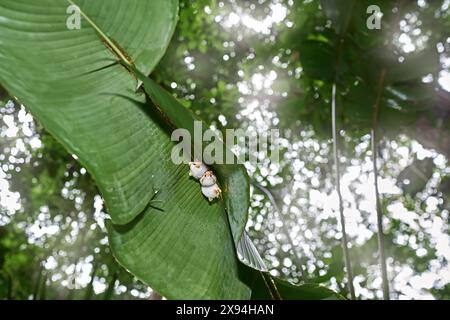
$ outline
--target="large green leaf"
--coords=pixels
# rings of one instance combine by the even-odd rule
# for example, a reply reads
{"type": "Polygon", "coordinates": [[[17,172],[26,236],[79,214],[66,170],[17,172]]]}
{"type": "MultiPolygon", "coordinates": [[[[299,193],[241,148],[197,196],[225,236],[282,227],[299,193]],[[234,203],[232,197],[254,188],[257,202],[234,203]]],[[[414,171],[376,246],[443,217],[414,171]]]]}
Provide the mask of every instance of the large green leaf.
{"type": "MultiPolygon", "coordinates": [[[[83,18],[81,30],[67,30],[66,25],[68,3],[60,0],[44,0],[37,2],[29,0],[0,0],[0,83],[33,113],[36,119],[65,146],[68,151],[75,154],[95,179],[107,205],[111,220],[108,227],[112,247],[117,260],[138,277],[168,298],[248,298],[251,292],[238,278],[237,262],[226,216],[219,203],[209,204],[201,195],[199,185],[187,176],[188,167],[173,165],[170,156],[173,144],[170,140],[168,128],[143,95],[135,93],[136,81],[124,67],[113,63],[117,58],[99,38],[97,32],[83,18]],[[157,196],[158,206],[151,202],[156,190],[160,190],[157,196]]],[[[175,26],[178,5],[176,0],[108,0],[84,1],[78,0],[77,4],[96,24],[107,35],[121,45],[142,72],[148,74],[163,55],[175,26]]]]}
{"type": "Polygon", "coordinates": [[[326,81],[332,81],[335,76],[335,71],[336,56],[333,47],[327,42],[315,40],[303,40],[299,47],[300,58],[305,74],[314,79],[318,79],[326,81]]]}
{"type": "MultiPolygon", "coordinates": [[[[229,164],[215,163],[211,164],[219,180],[222,190],[224,208],[227,214],[236,248],[238,256],[242,262],[258,270],[266,271],[267,269],[262,259],[247,234],[244,237],[244,230],[248,215],[248,211],[250,203],[249,184],[249,180],[248,175],[244,166],[238,158],[231,151],[226,143],[222,140],[220,136],[216,135],[214,140],[219,143],[227,161],[229,152],[233,157],[233,164],[229,164]]],[[[162,121],[169,127],[174,129],[179,128],[187,129],[191,137],[191,144],[198,146],[200,150],[208,144],[202,140],[203,135],[208,128],[203,122],[201,132],[196,132],[195,122],[201,122],[173,96],[144,74],[127,58],[128,54],[123,51],[118,43],[114,41],[107,35],[82,11],[83,15],[97,32],[99,37],[110,46],[114,53],[120,61],[128,70],[134,74],[139,81],[137,85],[143,84],[144,89],[153,104],[152,110],[160,116],[162,121]]],[[[201,158],[203,155],[193,155],[189,154],[189,158],[201,158]]],[[[195,146],[191,152],[197,148],[195,146]]]]}
{"type": "MultiPolygon", "coordinates": [[[[267,269],[264,262],[257,251],[248,235],[244,233],[244,229],[248,216],[248,211],[250,203],[250,197],[249,178],[244,165],[240,163],[238,158],[234,155],[234,164],[212,164],[222,189],[224,207],[227,214],[238,256],[241,262],[257,270],[266,271],[267,269]]],[[[170,94],[153,81],[152,79],[148,78],[137,69],[130,65],[126,65],[137,77],[142,82],[145,91],[165,119],[169,119],[170,123],[177,128],[182,128],[186,129],[190,132],[192,140],[192,144],[200,144],[200,148],[204,145],[203,141],[195,137],[195,130],[194,121],[197,120],[194,115],[170,94]]],[[[226,143],[216,136],[217,141],[221,142],[221,147],[224,152],[231,152],[226,143]]],[[[203,130],[209,128],[203,124],[203,130]]]]}
{"type": "MultiPolygon", "coordinates": [[[[225,208],[228,214],[233,237],[237,246],[242,236],[248,215],[248,210],[250,203],[250,191],[248,174],[243,164],[238,163],[239,160],[234,156],[234,164],[211,164],[218,177],[223,193],[223,197],[225,208]]],[[[171,124],[177,128],[182,128],[186,129],[190,132],[193,144],[198,143],[202,148],[205,143],[199,137],[195,138],[195,132],[194,121],[198,121],[192,113],[187,109],[169,93],[162,88],[150,78],[148,78],[137,69],[131,66],[128,66],[131,70],[143,84],[144,89],[152,101],[163,114],[165,118],[170,119],[171,124]]],[[[223,141],[218,136],[216,137],[221,143],[223,151],[229,150],[223,141]]],[[[203,130],[209,129],[207,125],[203,124],[203,130]]]]}

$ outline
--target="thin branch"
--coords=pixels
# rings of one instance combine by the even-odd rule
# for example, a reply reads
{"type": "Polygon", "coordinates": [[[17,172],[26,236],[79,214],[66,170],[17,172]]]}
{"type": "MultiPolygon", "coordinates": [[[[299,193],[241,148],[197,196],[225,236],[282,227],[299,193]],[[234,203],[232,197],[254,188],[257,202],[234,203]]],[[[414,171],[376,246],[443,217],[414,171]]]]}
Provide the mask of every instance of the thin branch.
{"type": "Polygon", "coordinates": [[[371,132],[372,142],[372,156],[374,179],[376,203],[377,220],[379,255],[379,261],[381,269],[382,279],[382,283],[383,299],[388,300],[390,299],[388,278],[387,274],[386,259],[384,241],[384,237],[382,221],[382,217],[383,215],[380,200],[378,185],[377,153],[377,136],[376,136],[378,125],[378,116],[379,112],[381,95],[383,88],[385,78],[386,74],[386,69],[382,69],[379,80],[376,99],[374,107],[373,116],[373,124],[371,132]]]}
{"type": "Polygon", "coordinates": [[[335,167],[335,174],[336,188],[338,196],[339,206],[340,219],[342,232],[342,243],[343,249],[348,280],[348,286],[351,298],[351,299],[355,299],[355,293],[353,283],[353,275],[351,263],[349,255],[348,243],[346,230],[345,223],[345,219],[343,211],[343,201],[341,192],[340,181],[340,169],[337,142],[336,114],[336,83],[334,83],[332,89],[332,120],[333,142],[333,151],[335,167]]]}
{"type": "Polygon", "coordinates": [[[42,274],[44,270],[43,262],[40,259],[39,262],[39,269],[33,292],[32,299],[33,300],[37,300],[41,284],[42,274]]]}
{"type": "Polygon", "coordinates": [[[349,13],[345,22],[344,31],[341,33],[337,49],[336,60],[335,77],[332,89],[332,120],[333,142],[333,151],[335,167],[335,172],[336,188],[338,195],[340,219],[342,232],[342,244],[348,281],[348,287],[350,294],[352,300],[356,299],[353,283],[353,275],[351,262],[349,254],[347,235],[345,225],[345,218],[343,212],[343,202],[340,185],[340,171],[339,158],[337,144],[336,110],[336,88],[339,78],[341,63],[341,58],[344,47],[344,39],[343,35],[347,30],[354,7],[356,1],[352,1],[349,8],[349,13]]]}
{"type": "Polygon", "coordinates": [[[46,273],[44,273],[41,285],[39,297],[39,300],[46,300],[47,294],[47,284],[48,274],[46,273]]]}
{"type": "MultiPolygon", "coordinates": [[[[300,271],[303,282],[307,282],[307,276],[305,271],[303,267],[302,259],[298,254],[297,250],[295,250],[294,241],[290,234],[290,233],[283,221],[281,229],[286,236],[291,246],[294,257],[295,263],[300,271]]],[[[274,209],[277,213],[279,217],[282,217],[281,211],[273,195],[270,190],[266,188],[257,182],[252,179],[251,184],[257,188],[265,194],[271,203],[274,209]]]]}

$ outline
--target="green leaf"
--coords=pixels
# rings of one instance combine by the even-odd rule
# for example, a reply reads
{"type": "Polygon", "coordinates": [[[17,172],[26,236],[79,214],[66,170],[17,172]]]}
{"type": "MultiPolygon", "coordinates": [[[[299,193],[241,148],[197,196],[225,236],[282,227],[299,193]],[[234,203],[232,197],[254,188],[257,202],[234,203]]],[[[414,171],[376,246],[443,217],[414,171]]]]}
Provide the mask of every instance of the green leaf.
{"type": "MultiPolygon", "coordinates": [[[[267,269],[262,259],[251,241],[247,235],[243,236],[245,225],[248,218],[248,212],[250,204],[249,178],[244,165],[239,163],[239,159],[234,155],[234,164],[213,164],[211,165],[215,172],[222,190],[224,208],[227,213],[238,256],[243,263],[263,272],[267,269]]],[[[196,135],[194,121],[199,121],[194,115],[169,93],[151,79],[147,77],[132,65],[127,65],[126,61],[122,61],[127,68],[136,75],[137,79],[142,82],[145,91],[157,108],[162,114],[163,118],[168,120],[173,127],[178,128],[183,128],[189,131],[193,145],[200,144],[199,148],[203,147],[203,139],[199,139],[196,135]]],[[[223,141],[219,140],[221,143],[222,150],[231,152],[223,141]]],[[[204,132],[209,127],[203,124],[202,128],[204,132]]]]}
{"type": "MultiPolygon", "coordinates": [[[[242,236],[248,216],[248,210],[250,203],[249,179],[245,168],[242,164],[238,164],[238,158],[234,157],[236,164],[211,164],[218,177],[223,193],[225,208],[228,214],[232,232],[235,243],[237,245],[242,236]]],[[[145,91],[160,111],[164,112],[164,117],[168,119],[174,127],[187,129],[190,132],[193,144],[203,144],[201,137],[195,137],[194,121],[200,121],[194,117],[191,111],[187,109],[176,99],[151,79],[147,77],[134,67],[128,66],[142,83],[145,91]]],[[[207,125],[203,123],[203,130],[209,129],[207,125]]],[[[226,146],[222,141],[222,147],[225,152],[226,146]]]]}
{"type": "MultiPolygon", "coordinates": [[[[145,172],[149,171],[142,158],[129,159],[123,151],[134,145],[134,153],[151,141],[142,141],[139,135],[150,134],[154,131],[148,125],[146,113],[138,108],[135,103],[127,102],[124,97],[145,101],[141,98],[132,93],[135,84],[121,66],[110,65],[115,57],[98,38],[95,32],[83,19],[81,30],[67,30],[66,23],[68,2],[53,0],[44,0],[41,6],[34,6],[28,1],[0,0],[2,34],[1,35],[0,61],[2,73],[0,79],[4,87],[29,108],[37,119],[71,152],[77,155],[82,163],[91,171],[107,203],[109,211],[115,223],[127,223],[144,209],[152,195],[152,181],[144,181],[137,167],[145,172]],[[111,132],[122,133],[106,137],[100,136],[111,132]]],[[[150,5],[138,0],[133,0],[133,5],[125,6],[123,1],[111,1],[101,0],[92,4],[88,1],[79,1],[79,5],[102,26],[119,42],[124,46],[135,61],[148,74],[162,56],[175,26],[177,8],[176,1],[156,1],[150,5]],[[167,16],[167,19],[153,19],[157,14],[137,14],[142,11],[159,11],[161,16],[167,16]],[[161,31],[156,35],[151,32],[137,32],[141,26],[161,31]],[[129,26],[120,28],[126,18],[135,22],[129,26]],[[150,60],[147,52],[154,52],[150,60]],[[151,18],[152,23],[145,22],[151,18]]]]}
{"type": "MultiPolygon", "coordinates": [[[[68,30],[66,26],[68,2],[57,0],[41,0],[38,5],[28,0],[0,0],[0,84],[23,103],[39,122],[71,153],[75,154],[95,179],[105,201],[111,220],[108,225],[111,246],[118,261],[131,272],[161,294],[169,298],[220,298],[237,299],[248,298],[251,291],[238,279],[238,265],[226,217],[219,203],[209,204],[201,194],[199,184],[188,177],[188,165],[176,166],[171,161],[172,144],[167,125],[159,116],[152,105],[147,104],[145,95],[135,93],[136,79],[121,65],[116,63],[117,57],[100,39],[97,33],[84,18],[81,30],[68,30]]],[[[178,5],[177,0],[104,0],[88,1],[75,1],[83,12],[109,37],[121,46],[133,60],[136,66],[146,74],[150,72],[164,53],[176,24],[178,5]]]]}
{"type": "Polygon", "coordinates": [[[373,105],[375,100],[374,96],[373,89],[364,83],[360,82],[349,88],[349,92],[343,98],[343,111],[346,121],[348,121],[347,125],[363,124],[367,126],[371,125],[373,109],[373,105]]]}
{"type": "Polygon", "coordinates": [[[334,50],[332,46],[324,41],[310,40],[304,40],[300,45],[299,50],[301,63],[304,71],[307,76],[314,79],[329,81],[333,81],[335,74],[335,68],[336,58],[334,50]]]}
{"type": "Polygon", "coordinates": [[[318,300],[340,300],[345,299],[344,297],[332,290],[318,284],[310,283],[299,285],[294,285],[289,282],[276,277],[270,276],[269,273],[256,271],[245,267],[241,267],[242,277],[252,289],[252,299],[255,300],[318,300]]]}

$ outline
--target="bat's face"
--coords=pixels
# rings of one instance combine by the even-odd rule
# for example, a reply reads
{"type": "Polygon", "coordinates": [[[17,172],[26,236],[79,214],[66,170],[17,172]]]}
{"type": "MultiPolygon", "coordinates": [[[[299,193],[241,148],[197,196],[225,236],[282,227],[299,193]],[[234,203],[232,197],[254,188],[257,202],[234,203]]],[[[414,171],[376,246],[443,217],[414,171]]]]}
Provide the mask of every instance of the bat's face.
{"type": "Polygon", "coordinates": [[[200,178],[200,182],[202,186],[211,186],[215,184],[217,180],[215,176],[212,171],[208,171],[204,173],[204,175],[200,178]]]}
{"type": "Polygon", "coordinates": [[[194,161],[196,162],[191,162],[189,163],[190,171],[190,175],[194,177],[195,179],[199,180],[208,170],[206,166],[202,162],[194,161]]]}

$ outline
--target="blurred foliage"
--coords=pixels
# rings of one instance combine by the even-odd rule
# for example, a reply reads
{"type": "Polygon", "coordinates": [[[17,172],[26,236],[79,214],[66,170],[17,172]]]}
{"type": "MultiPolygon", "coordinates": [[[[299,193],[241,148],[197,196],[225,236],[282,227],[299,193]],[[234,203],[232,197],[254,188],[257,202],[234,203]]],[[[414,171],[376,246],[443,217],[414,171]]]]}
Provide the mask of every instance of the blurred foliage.
{"type": "MultiPolygon", "coordinates": [[[[342,170],[359,168],[357,176],[348,179],[348,191],[353,197],[345,199],[346,215],[352,217],[348,222],[356,231],[349,236],[358,298],[381,298],[377,254],[376,225],[372,211],[367,206],[371,169],[370,132],[381,69],[388,70],[381,95],[379,121],[381,141],[378,147],[380,180],[398,185],[398,191],[382,193],[389,272],[393,298],[424,296],[449,300],[448,267],[450,188],[450,172],[447,159],[450,154],[450,94],[438,84],[440,73],[449,68],[450,44],[450,16],[447,1],[267,1],[229,1],[185,0],[181,2],[179,25],[170,47],[152,77],[179,98],[183,104],[220,130],[228,128],[279,128],[284,146],[280,163],[275,165],[265,161],[260,166],[248,168],[253,180],[270,191],[276,203],[271,202],[258,188],[253,188],[251,215],[248,225],[249,233],[274,274],[296,283],[325,284],[347,296],[338,222],[326,204],[313,204],[311,194],[317,190],[331,197],[334,189],[330,153],[331,119],[330,103],[332,83],[337,85],[342,170]],[[368,30],[366,9],[369,4],[378,4],[383,13],[381,30],[368,30]],[[266,28],[252,29],[252,21],[263,21],[273,13],[275,4],[288,9],[284,18],[266,28]],[[422,275],[439,275],[431,286],[414,287],[413,280],[422,275]],[[404,40],[407,36],[415,45],[414,50],[407,50],[404,40]],[[425,148],[433,150],[424,158],[418,154],[424,150],[415,141],[425,148]],[[231,12],[242,18],[239,23],[232,24],[231,12]],[[268,87],[264,86],[272,71],[276,73],[268,87]],[[438,229],[441,241],[434,237],[438,229]],[[256,100],[258,108],[250,108],[256,100]]],[[[17,299],[36,298],[146,298],[150,292],[116,263],[110,254],[102,221],[105,212],[94,183],[72,157],[64,152],[57,142],[36,124],[31,125],[33,133],[23,134],[25,111],[19,106],[1,106],[1,117],[10,116],[23,127],[15,137],[0,136],[2,178],[7,179],[10,191],[20,193],[20,208],[13,213],[0,207],[0,297],[17,299]],[[31,226],[40,227],[59,225],[58,232],[37,237],[31,226]],[[87,273],[80,266],[90,266],[86,282],[76,283],[76,273],[87,273]],[[42,145],[33,148],[32,137],[38,137],[42,145]],[[56,259],[57,267],[50,268],[49,258],[56,259]],[[99,293],[92,292],[95,281],[99,293]]],[[[0,101],[7,102],[5,94],[0,91],[0,101]]]]}
{"type": "Polygon", "coordinates": [[[106,230],[102,222],[105,214],[102,210],[102,203],[95,184],[84,168],[80,167],[77,161],[63,149],[61,145],[38,125],[33,122],[26,122],[26,114],[23,108],[9,104],[1,107],[2,116],[11,115],[15,117],[15,123],[20,127],[18,135],[11,138],[2,136],[2,164],[5,157],[11,165],[1,167],[10,183],[9,188],[20,195],[20,209],[10,215],[3,206],[0,212],[3,219],[0,228],[0,294],[2,298],[17,299],[111,299],[135,298],[129,291],[137,289],[135,295],[147,295],[147,288],[138,282],[127,271],[120,267],[112,256],[107,241],[106,230]],[[102,292],[95,294],[93,287],[94,280],[99,283],[102,292]],[[35,137],[39,137],[40,147],[30,143],[35,137]],[[78,278],[84,273],[82,284],[78,278]]]}

